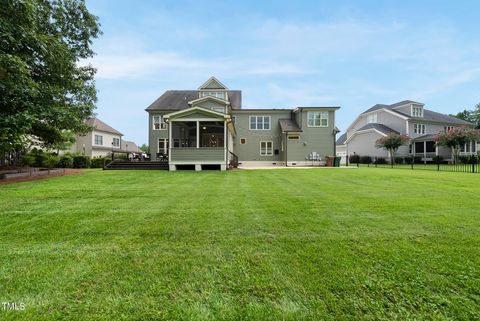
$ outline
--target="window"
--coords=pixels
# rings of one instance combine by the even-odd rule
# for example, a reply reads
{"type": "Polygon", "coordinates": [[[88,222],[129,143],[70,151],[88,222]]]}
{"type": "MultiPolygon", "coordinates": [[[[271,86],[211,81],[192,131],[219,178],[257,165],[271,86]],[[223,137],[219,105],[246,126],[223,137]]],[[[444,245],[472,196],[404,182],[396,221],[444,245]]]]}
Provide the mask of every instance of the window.
{"type": "Polygon", "coordinates": [[[159,139],[158,142],[158,153],[162,153],[167,154],[168,152],[168,139],[159,139]]]}
{"type": "Polygon", "coordinates": [[[94,138],[94,143],[95,145],[99,145],[102,146],[103,144],[103,136],[101,135],[95,135],[94,138]]]}
{"type": "Polygon", "coordinates": [[[245,138],[241,138],[240,140],[240,144],[246,144],[246,139],[245,138]]]}
{"type": "Polygon", "coordinates": [[[164,121],[163,117],[159,115],[155,116],[153,116],[153,130],[165,130],[166,128],[166,124],[164,121]]]}
{"type": "Polygon", "coordinates": [[[251,116],[249,117],[250,121],[250,130],[270,130],[271,117],[269,116],[251,116]]]}
{"type": "Polygon", "coordinates": [[[414,133],[417,134],[425,134],[426,132],[426,125],[424,124],[414,124],[414,133]]]}
{"type": "Polygon", "coordinates": [[[327,127],[328,125],[328,112],[309,112],[307,113],[308,123],[308,127],[327,127]]]}
{"type": "Polygon", "coordinates": [[[226,93],[222,92],[206,91],[204,93],[203,91],[203,96],[201,97],[205,97],[210,96],[222,99],[225,99],[225,94],[226,93]]]}
{"type": "Polygon", "coordinates": [[[454,126],[445,126],[444,129],[445,132],[447,132],[455,128],[454,126]]]}
{"type": "Polygon", "coordinates": [[[260,156],[272,156],[273,154],[273,142],[271,141],[261,141],[260,144],[260,156]]]}
{"type": "Polygon", "coordinates": [[[375,114],[371,114],[367,116],[367,123],[377,123],[377,113],[373,113],[375,114]]]}
{"type": "Polygon", "coordinates": [[[113,147],[120,147],[120,139],[118,138],[113,138],[113,142],[112,143],[113,147]]]}
{"type": "Polygon", "coordinates": [[[223,107],[212,107],[211,109],[216,112],[225,113],[225,108],[223,107]]]}
{"type": "Polygon", "coordinates": [[[421,107],[413,107],[412,105],[411,115],[414,117],[423,117],[423,108],[421,107]]]}

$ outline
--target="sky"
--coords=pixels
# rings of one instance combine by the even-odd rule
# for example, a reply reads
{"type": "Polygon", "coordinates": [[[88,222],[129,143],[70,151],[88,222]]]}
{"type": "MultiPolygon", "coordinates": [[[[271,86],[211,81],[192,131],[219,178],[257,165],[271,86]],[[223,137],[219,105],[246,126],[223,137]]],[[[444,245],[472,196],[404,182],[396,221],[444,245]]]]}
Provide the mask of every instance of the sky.
{"type": "Polygon", "coordinates": [[[320,1],[251,1],[87,0],[88,9],[99,18],[103,34],[92,43],[96,56],[87,61],[97,68],[96,83],[98,91],[97,116],[124,134],[124,139],[135,141],[139,145],[148,142],[148,114],[144,110],[165,91],[171,89],[196,89],[210,77],[215,76],[230,89],[242,90],[243,108],[294,108],[298,106],[340,106],[336,119],[336,126],[343,132],[361,112],[378,103],[389,104],[408,99],[424,103],[427,109],[454,114],[465,109],[472,109],[480,100],[480,1],[320,1]]]}

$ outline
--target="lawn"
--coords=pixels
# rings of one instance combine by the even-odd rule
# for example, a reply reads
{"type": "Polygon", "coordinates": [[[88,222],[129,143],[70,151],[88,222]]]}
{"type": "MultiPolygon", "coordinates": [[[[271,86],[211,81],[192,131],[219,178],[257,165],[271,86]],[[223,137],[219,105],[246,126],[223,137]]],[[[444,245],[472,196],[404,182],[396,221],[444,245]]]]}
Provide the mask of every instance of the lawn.
{"type": "Polygon", "coordinates": [[[310,169],[213,172],[109,171],[93,170],[83,174],[0,186],[0,302],[14,302],[25,305],[24,311],[6,311],[0,304],[0,319],[35,320],[210,320],[214,319],[277,320],[331,320],[480,319],[480,175],[476,174],[365,168],[355,169],[310,169]]]}

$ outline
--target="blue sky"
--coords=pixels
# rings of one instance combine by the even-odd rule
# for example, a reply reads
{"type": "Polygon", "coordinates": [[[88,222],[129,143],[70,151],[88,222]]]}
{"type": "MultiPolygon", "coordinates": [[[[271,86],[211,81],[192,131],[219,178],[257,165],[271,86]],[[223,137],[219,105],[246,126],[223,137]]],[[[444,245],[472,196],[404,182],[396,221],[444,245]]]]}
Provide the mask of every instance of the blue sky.
{"type": "Polygon", "coordinates": [[[217,76],[228,88],[243,90],[243,108],[289,108],[299,106],[342,106],[337,115],[337,126],[344,131],[359,113],[377,103],[393,103],[407,98],[425,103],[427,108],[446,113],[454,113],[473,106],[480,101],[480,1],[230,1],[148,1],[86,0],[90,11],[99,17],[104,34],[93,43],[97,55],[90,61],[98,70],[96,79],[98,91],[98,117],[122,132],[126,138],[140,144],[148,142],[147,113],[143,110],[167,89],[195,89],[211,76],[217,76]]]}

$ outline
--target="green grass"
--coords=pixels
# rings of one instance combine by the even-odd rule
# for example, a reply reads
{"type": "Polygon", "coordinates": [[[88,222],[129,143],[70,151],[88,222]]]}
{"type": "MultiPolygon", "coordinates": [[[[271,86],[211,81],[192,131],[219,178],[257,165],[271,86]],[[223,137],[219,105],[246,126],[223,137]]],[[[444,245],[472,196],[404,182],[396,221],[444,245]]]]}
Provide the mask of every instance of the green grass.
{"type": "Polygon", "coordinates": [[[218,172],[106,171],[90,171],[85,174],[0,186],[0,302],[16,302],[25,304],[25,311],[0,311],[0,320],[128,320],[187,320],[237,319],[254,320],[333,320],[480,319],[480,176],[476,174],[360,168],[352,169],[271,170],[218,172]]]}

